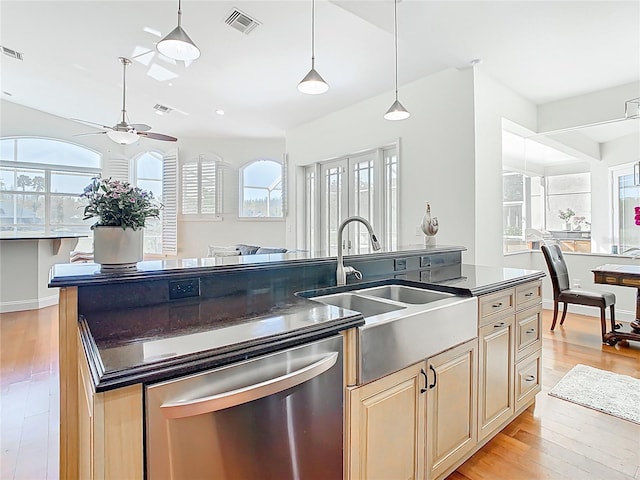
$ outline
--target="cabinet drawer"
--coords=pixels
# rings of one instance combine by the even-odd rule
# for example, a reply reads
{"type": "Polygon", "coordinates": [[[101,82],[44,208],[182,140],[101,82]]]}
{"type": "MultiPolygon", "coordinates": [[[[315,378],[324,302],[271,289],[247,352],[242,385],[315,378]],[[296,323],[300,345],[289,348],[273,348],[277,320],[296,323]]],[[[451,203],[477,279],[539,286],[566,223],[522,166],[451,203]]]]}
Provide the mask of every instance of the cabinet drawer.
{"type": "Polygon", "coordinates": [[[537,350],[541,348],[541,304],[534,307],[529,308],[516,314],[516,323],[515,334],[516,362],[537,350]]]}
{"type": "Polygon", "coordinates": [[[480,297],[479,301],[480,305],[480,316],[483,318],[502,312],[513,311],[514,307],[515,295],[514,289],[507,289],[495,293],[480,297]]]}
{"type": "Polygon", "coordinates": [[[541,389],[541,349],[516,364],[515,373],[515,404],[516,414],[530,402],[541,389]]]}
{"type": "Polygon", "coordinates": [[[520,310],[527,307],[540,303],[542,296],[542,290],[541,292],[542,285],[541,281],[537,281],[517,286],[516,289],[516,310],[520,310]]]}

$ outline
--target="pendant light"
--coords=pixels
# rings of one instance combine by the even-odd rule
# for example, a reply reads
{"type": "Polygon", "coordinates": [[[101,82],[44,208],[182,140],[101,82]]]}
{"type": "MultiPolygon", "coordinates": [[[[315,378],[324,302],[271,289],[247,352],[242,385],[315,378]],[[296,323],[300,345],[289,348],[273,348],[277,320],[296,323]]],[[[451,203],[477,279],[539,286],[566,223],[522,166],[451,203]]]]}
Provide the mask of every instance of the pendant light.
{"type": "Polygon", "coordinates": [[[300,92],[307,94],[321,94],[325,92],[329,89],[328,85],[315,69],[315,0],[312,0],[312,44],[311,69],[307,75],[302,80],[297,87],[300,92]]]}
{"type": "Polygon", "coordinates": [[[157,43],[156,48],[158,52],[174,60],[191,61],[200,57],[200,51],[181,26],[181,0],[179,0],[178,13],[178,23],[177,27],[164,37],[161,41],[157,43]]]}
{"type": "Polygon", "coordinates": [[[385,119],[394,121],[397,120],[402,120],[407,118],[411,115],[398,100],[398,46],[397,23],[397,0],[394,0],[394,29],[395,51],[395,101],[384,115],[385,119]]]}

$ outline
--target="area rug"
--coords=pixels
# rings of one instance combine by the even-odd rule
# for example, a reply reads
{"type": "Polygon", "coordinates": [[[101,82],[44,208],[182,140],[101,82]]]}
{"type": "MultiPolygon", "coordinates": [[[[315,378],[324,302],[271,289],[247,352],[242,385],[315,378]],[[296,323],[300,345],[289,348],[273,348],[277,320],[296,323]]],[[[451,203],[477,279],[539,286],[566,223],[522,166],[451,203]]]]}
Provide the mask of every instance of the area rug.
{"type": "Polygon", "coordinates": [[[640,380],[632,377],[598,369],[584,365],[578,364],[563,377],[550,391],[549,395],[593,409],[636,423],[640,425],[640,380]]]}

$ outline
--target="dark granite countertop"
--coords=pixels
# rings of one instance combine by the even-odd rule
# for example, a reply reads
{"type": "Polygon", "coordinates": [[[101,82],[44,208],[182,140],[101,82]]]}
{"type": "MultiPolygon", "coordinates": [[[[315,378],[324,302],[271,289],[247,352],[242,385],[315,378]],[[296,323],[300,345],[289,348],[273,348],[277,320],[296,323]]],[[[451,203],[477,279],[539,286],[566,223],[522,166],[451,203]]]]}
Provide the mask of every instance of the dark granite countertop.
{"type": "MultiPolygon", "coordinates": [[[[392,279],[387,275],[354,285],[299,292],[285,291],[274,296],[271,288],[239,290],[235,293],[211,298],[197,297],[145,306],[124,308],[103,308],[80,312],[79,324],[86,354],[97,391],[103,391],[138,383],[157,382],[213,368],[332,335],[344,330],[362,325],[365,321],[360,313],[316,302],[304,297],[387,283],[404,284],[467,296],[484,294],[542,278],[545,274],[540,271],[467,265],[456,267],[455,277],[425,280],[420,271],[409,271],[392,279]]],[[[190,275],[217,272],[218,268],[251,271],[255,268],[285,266],[296,259],[284,259],[282,254],[262,256],[279,258],[250,259],[246,265],[238,264],[238,257],[225,257],[195,260],[179,261],[172,267],[165,262],[141,262],[138,273],[132,281],[166,278],[162,273],[188,270],[190,275]]],[[[103,275],[96,264],[80,264],[67,275],[59,264],[59,276],[53,276],[53,282],[89,288],[110,283],[119,283],[125,275],[103,275]]],[[[335,261],[335,258],[305,259],[305,266],[317,262],[335,261]]]]}
{"type": "Polygon", "coordinates": [[[295,295],[285,303],[274,306],[261,305],[244,296],[190,301],[146,307],[93,312],[80,318],[80,330],[89,364],[97,391],[104,391],[136,383],[159,381],[204,370],[329,336],[364,323],[361,313],[318,303],[295,295]]]}
{"type": "MultiPolygon", "coordinates": [[[[279,268],[300,263],[309,265],[335,263],[337,257],[323,255],[319,253],[292,252],[281,254],[246,255],[168,260],[146,261],[138,262],[136,271],[123,273],[101,273],[99,265],[92,263],[56,264],[51,268],[48,287],[57,287],[106,284],[144,280],[151,280],[155,278],[175,278],[213,273],[240,270],[279,268]]],[[[358,255],[349,255],[344,257],[345,263],[356,261],[362,259],[399,257],[410,254],[428,255],[437,253],[460,252],[467,248],[459,246],[433,246],[407,245],[388,251],[382,251],[358,255]]]]}

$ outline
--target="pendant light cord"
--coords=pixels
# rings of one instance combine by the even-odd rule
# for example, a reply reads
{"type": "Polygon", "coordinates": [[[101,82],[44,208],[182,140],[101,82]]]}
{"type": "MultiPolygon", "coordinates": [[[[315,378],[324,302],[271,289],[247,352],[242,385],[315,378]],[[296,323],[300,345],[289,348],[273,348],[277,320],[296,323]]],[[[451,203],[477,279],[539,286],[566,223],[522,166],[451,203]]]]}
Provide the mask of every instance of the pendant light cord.
{"type": "Polygon", "coordinates": [[[395,49],[395,96],[396,102],[398,99],[398,47],[397,24],[397,0],[394,0],[394,35],[395,43],[394,41],[395,49]]]}
{"type": "Polygon", "coordinates": [[[122,116],[122,123],[127,123],[126,120],[126,68],[129,62],[127,58],[121,58],[121,61],[123,65],[123,93],[122,116]]]}
{"type": "Polygon", "coordinates": [[[182,26],[181,25],[181,13],[182,15],[181,8],[181,0],[179,0],[178,15],[178,27],[182,26]]]}
{"type": "Polygon", "coordinates": [[[312,69],[316,68],[315,67],[315,0],[312,0],[312,27],[311,32],[312,40],[312,69]]]}

